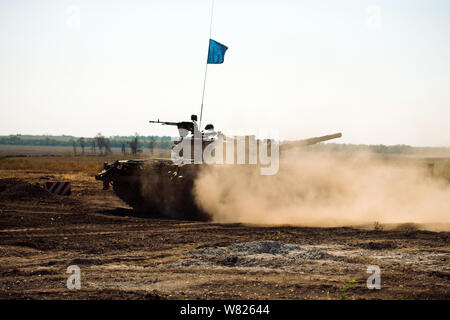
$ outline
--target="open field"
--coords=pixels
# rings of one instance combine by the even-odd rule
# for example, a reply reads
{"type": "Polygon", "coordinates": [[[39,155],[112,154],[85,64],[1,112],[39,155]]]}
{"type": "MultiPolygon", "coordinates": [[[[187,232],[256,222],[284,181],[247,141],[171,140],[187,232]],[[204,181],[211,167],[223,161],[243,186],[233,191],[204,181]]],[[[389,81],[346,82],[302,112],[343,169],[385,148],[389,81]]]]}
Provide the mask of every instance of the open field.
{"type": "MultiPolygon", "coordinates": [[[[28,156],[32,155],[39,156],[59,156],[63,155],[68,156],[74,156],[73,147],[69,146],[35,146],[13,145],[0,145],[0,156],[28,156]]],[[[153,151],[153,156],[160,157],[166,156],[170,156],[170,149],[161,149],[155,148],[153,151]]],[[[92,148],[86,147],[85,151],[86,155],[91,156],[98,156],[98,151],[95,153],[90,150],[92,148]]],[[[114,147],[110,149],[114,155],[118,155],[122,156],[122,152],[121,148],[114,148],[114,147]]],[[[139,155],[146,156],[151,156],[151,151],[145,147],[139,155]]],[[[80,156],[81,150],[78,146],[77,150],[77,154],[80,156]]],[[[130,149],[127,149],[128,154],[130,149]]]]}
{"type": "MultiPolygon", "coordinates": [[[[152,219],[138,216],[109,190],[102,190],[102,183],[94,180],[92,175],[101,167],[103,162],[115,158],[62,156],[56,157],[31,156],[23,158],[3,158],[0,163],[0,298],[73,299],[85,298],[94,299],[128,298],[133,299],[341,299],[344,285],[353,279],[357,282],[346,291],[345,299],[450,299],[450,232],[435,232],[421,230],[423,226],[411,224],[330,228],[310,228],[298,226],[260,226],[244,224],[224,224],[163,219],[152,219]],[[51,195],[41,189],[42,182],[56,180],[72,181],[72,195],[67,197],[51,195]],[[366,288],[367,268],[371,265],[378,265],[381,270],[381,290],[370,290],[366,288]],[[81,290],[66,289],[67,268],[72,264],[81,268],[81,290]]],[[[435,174],[446,178],[448,159],[435,159],[435,174]]]]}
{"type": "Polygon", "coordinates": [[[132,159],[158,157],[166,157],[170,156],[169,151],[160,149],[154,150],[154,155],[144,153],[136,156],[128,155],[122,155],[119,150],[113,150],[113,155],[102,156],[90,154],[74,156],[71,152],[71,148],[67,147],[36,147],[32,146],[28,147],[18,146],[0,146],[0,170],[35,170],[49,172],[82,172],[93,175],[102,169],[103,162],[111,162],[120,159],[132,159]]]}
{"type": "MultiPolygon", "coordinates": [[[[110,162],[119,159],[158,158],[170,158],[170,150],[160,149],[155,149],[152,156],[148,151],[136,156],[128,155],[122,155],[120,149],[112,147],[113,155],[101,156],[93,154],[80,155],[74,156],[71,147],[33,146],[16,146],[0,145],[0,170],[31,170],[67,172],[84,172],[90,174],[94,174],[101,169],[103,162],[110,162]]],[[[374,156],[380,159],[391,162],[396,162],[408,164],[415,163],[425,166],[429,164],[433,164],[433,176],[440,177],[450,181],[450,157],[430,157],[414,155],[409,156],[399,155],[387,155],[379,154],[374,156]]]]}

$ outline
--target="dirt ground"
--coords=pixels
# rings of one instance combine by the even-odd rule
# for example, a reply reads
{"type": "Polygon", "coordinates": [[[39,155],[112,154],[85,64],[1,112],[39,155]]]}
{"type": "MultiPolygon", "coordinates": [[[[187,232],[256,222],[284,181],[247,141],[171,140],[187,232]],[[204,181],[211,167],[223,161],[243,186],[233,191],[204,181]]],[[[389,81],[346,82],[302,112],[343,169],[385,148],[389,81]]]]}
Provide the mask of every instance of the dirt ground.
{"type": "Polygon", "coordinates": [[[83,173],[69,174],[49,174],[44,172],[16,170],[2,170],[0,174],[0,299],[261,299],[341,299],[344,286],[352,280],[357,281],[345,291],[345,299],[450,299],[450,257],[449,232],[422,231],[418,225],[403,225],[377,231],[371,226],[364,228],[311,228],[286,226],[276,227],[153,219],[138,216],[110,191],[102,191],[102,183],[83,173]],[[51,180],[72,181],[72,196],[53,196],[40,188],[43,182],[51,180]],[[80,266],[81,273],[81,290],[70,290],[65,286],[68,278],[67,268],[72,265],[80,266]],[[366,286],[369,265],[378,265],[381,271],[381,290],[369,290],[366,286]]]}

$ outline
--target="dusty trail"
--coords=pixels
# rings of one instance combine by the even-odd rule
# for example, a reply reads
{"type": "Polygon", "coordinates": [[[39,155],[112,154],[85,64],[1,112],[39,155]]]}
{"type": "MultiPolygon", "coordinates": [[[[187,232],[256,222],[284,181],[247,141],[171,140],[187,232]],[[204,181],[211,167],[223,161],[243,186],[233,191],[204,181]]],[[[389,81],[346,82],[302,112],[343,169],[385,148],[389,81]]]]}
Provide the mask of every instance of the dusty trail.
{"type": "MultiPolygon", "coordinates": [[[[376,221],[385,224],[412,222],[413,223],[437,223],[450,225],[450,178],[431,173],[426,161],[403,157],[388,157],[365,153],[309,152],[302,150],[291,150],[280,156],[279,170],[275,175],[261,176],[258,170],[254,170],[249,166],[236,166],[224,169],[223,166],[210,166],[203,169],[195,183],[195,195],[200,207],[210,214],[214,221],[227,223],[232,222],[320,227],[332,227],[365,224],[372,224],[376,221]]],[[[441,231],[450,231],[448,228],[441,231]]]]}
{"type": "MultiPolygon", "coordinates": [[[[102,191],[101,184],[82,174],[72,175],[73,194],[69,199],[44,195],[12,200],[0,198],[0,298],[72,299],[77,298],[102,299],[128,298],[133,299],[256,299],[340,299],[343,286],[353,278],[358,282],[348,290],[347,299],[450,299],[450,253],[449,232],[422,231],[410,226],[395,230],[374,231],[371,225],[367,230],[346,227],[324,228],[277,226],[259,226],[240,224],[223,224],[157,219],[138,217],[110,191],[102,191]],[[382,289],[374,291],[366,289],[367,265],[379,265],[382,271],[382,289]],[[74,264],[81,268],[82,290],[73,291],[66,289],[67,267],[74,264]]],[[[43,182],[41,172],[0,171],[0,179],[14,177],[31,184],[43,182]]],[[[62,180],[65,175],[61,174],[54,177],[62,180]]]]}

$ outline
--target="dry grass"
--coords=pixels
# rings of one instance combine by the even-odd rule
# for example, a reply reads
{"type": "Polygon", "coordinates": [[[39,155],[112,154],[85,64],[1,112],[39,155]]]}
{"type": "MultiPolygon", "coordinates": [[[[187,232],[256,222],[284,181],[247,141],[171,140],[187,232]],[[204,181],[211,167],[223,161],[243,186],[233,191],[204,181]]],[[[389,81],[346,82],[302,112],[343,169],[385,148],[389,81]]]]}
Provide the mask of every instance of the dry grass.
{"type": "Polygon", "coordinates": [[[0,157],[0,170],[20,170],[48,172],[83,172],[92,175],[98,173],[103,167],[103,162],[112,162],[119,159],[134,159],[138,158],[129,156],[121,157],[115,155],[113,156],[102,157],[96,156],[39,156],[17,157],[0,157]]]}
{"type": "MultiPolygon", "coordinates": [[[[52,156],[60,155],[70,156],[74,155],[72,147],[62,146],[32,146],[10,145],[0,145],[0,155],[17,156],[15,155],[25,156],[38,155],[45,156],[43,155],[52,156]]],[[[153,156],[161,157],[170,156],[170,149],[163,149],[155,148],[153,152],[153,156]]],[[[121,148],[111,148],[112,154],[118,157],[122,156],[121,148]]],[[[96,154],[92,152],[91,148],[85,148],[85,154],[91,156],[98,155],[98,149],[96,154]]],[[[145,156],[151,156],[150,150],[145,147],[140,155],[145,156]]],[[[77,148],[78,156],[81,152],[81,148],[77,148]]],[[[126,150],[129,152],[129,149],[126,150]]]]}
{"type": "MultiPolygon", "coordinates": [[[[83,172],[92,175],[98,172],[102,169],[104,162],[112,162],[116,160],[123,159],[150,158],[150,155],[133,156],[129,155],[115,154],[108,156],[87,155],[85,156],[75,156],[68,154],[42,155],[33,154],[16,156],[13,154],[2,156],[0,154],[0,170],[24,170],[48,172],[83,172]]],[[[433,175],[437,178],[441,178],[450,181],[450,158],[415,158],[396,156],[394,161],[401,165],[404,164],[419,163],[425,168],[429,163],[434,163],[433,175]]],[[[154,157],[170,157],[170,151],[166,150],[157,150],[154,157]]]]}
{"type": "Polygon", "coordinates": [[[108,156],[102,156],[87,153],[83,156],[80,155],[74,156],[72,147],[34,146],[8,146],[2,145],[0,148],[0,170],[21,170],[45,172],[64,173],[77,173],[82,172],[91,175],[98,173],[103,167],[103,162],[112,162],[116,160],[158,157],[170,157],[170,150],[158,149],[154,149],[154,156],[151,157],[149,149],[144,149],[144,152],[138,156],[122,155],[120,148],[112,148],[113,154],[108,156]]]}

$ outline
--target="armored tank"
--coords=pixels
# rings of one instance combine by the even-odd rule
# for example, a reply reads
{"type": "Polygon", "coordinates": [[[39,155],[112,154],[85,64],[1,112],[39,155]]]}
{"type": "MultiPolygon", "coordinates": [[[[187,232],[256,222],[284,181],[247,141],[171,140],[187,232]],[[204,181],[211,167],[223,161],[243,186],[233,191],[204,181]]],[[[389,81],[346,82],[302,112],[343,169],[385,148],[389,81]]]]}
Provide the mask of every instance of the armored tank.
{"type": "MultiPolygon", "coordinates": [[[[175,126],[179,129],[180,139],[174,142],[171,159],[125,160],[119,160],[112,163],[105,163],[102,171],[95,176],[96,180],[103,180],[103,188],[108,190],[111,186],[118,197],[135,209],[136,213],[147,216],[177,218],[193,220],[209,220],[209,215],[196,204],[193,192],[195,179],[204,166],[209,166],[203,160],[203,152],[211,143],[221,141],[232,141],[236,144],[236,138],[228,139],[219,132],[214,131],[214,125],[208,124],[203,131],[199,132],[196,115],[191,115],[191,121],[176,122],[150,121],[158,124],[175,126]],[[179,148],[183,145],[188,148],[179,148]]],[[[303,147],[341,137],[341,133],[329,135],[291,142],[280,145],[279,149],[280,153],[289,149],[303,147]]],[[[247,156],[244,165],[257,167],[260,163],[250,163],[248,155],[249,141],[253,138],[247,135],[244,139],[247,156]]],[[[224,165],[221,170],[230,170],[230,165],[224,165]]]]}

